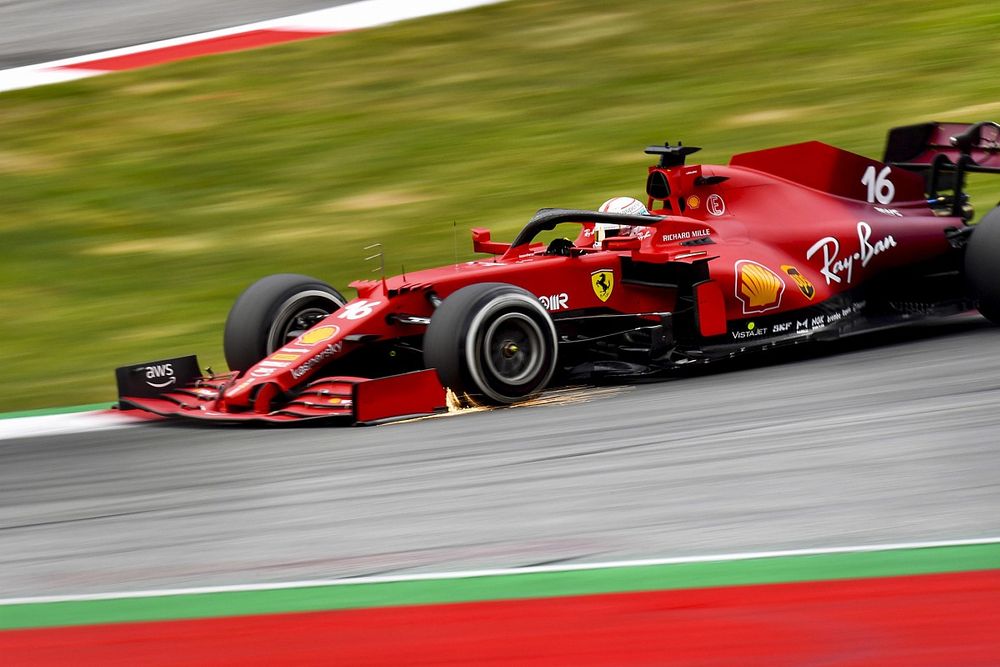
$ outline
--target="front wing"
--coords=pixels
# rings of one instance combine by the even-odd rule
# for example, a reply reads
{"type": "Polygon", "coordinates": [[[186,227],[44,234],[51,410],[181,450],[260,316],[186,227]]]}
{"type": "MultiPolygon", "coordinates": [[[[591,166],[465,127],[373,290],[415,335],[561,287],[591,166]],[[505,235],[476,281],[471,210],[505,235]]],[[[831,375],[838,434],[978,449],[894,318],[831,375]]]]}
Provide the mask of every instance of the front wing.
{"type": "Polygon", "coordinates": [[[371,379],[345,376],[319,378],[306,384],[290,397],[275,397],[267,401],[267,409],[228,410],[223,393],[238,380],[238,373],[200,375],[196,357],[190,356],[122,367],[116,370],[119,397],[118,408],[122,410],[137,410],[161,417],[215,422],[288,424],[309,421],[323,421],[346,424],[363,424],[441,412],[447,408],[446,392],[433,369],[371,379]]]}

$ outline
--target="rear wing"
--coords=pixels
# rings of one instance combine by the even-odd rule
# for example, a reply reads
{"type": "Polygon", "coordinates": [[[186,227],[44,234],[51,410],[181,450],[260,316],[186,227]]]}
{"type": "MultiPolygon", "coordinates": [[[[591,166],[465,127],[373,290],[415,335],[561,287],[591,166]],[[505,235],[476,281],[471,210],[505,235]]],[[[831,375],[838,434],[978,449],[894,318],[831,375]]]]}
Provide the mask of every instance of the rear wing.
{"type": "Polygon", "coordinates": [[[952,215],[961,215],[966,198],[964,193],[965,173],[1000,173],[1000,125],[991,121],[983,121],[972,124],[965,123],[933,122],[894,128],[889,131],[883,162],[922,174],[925,178],[927,195],[933,200],[939,199],[938,191],[942,189],[954,191],[950,197],[944,198],[950,206],[952,215]]]}

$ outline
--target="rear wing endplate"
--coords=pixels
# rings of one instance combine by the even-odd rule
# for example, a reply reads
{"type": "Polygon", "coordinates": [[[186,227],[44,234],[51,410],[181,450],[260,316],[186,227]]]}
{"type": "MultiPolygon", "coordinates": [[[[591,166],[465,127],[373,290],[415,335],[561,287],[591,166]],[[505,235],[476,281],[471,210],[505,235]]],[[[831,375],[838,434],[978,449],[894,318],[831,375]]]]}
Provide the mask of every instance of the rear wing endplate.
{"type": "Polygon", "coordinates": [[[1000,125],[989,120],[976,123],[933,122],[892,128],[888,134],[883,163],[921,173],[925,177],[928,197],[937,198],[939,189],[952,190],[952,215],[959,215],[964,201],[964,178],[966,173],[1000,173],[1000,125]]]}

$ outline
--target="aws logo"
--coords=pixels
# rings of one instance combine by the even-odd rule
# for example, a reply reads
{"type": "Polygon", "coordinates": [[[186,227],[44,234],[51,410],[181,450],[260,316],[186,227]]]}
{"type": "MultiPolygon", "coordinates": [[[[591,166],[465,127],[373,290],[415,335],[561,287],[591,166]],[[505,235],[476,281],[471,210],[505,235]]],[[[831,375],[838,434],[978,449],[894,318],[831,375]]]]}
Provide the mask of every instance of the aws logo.
{"type": "Polygon", "coordinates": [[[807,299],[813,300],[815,293],[815,289],[811,282],[794,267],[789,265],[781,265],[781,270],[791,277],[800,290],[807,299]]]}
{"type": "Polygon", "coordinates": [[[176,379],[172,363],[162,363],[164,364],[150,365],[145,367],[145,381],[148,386],[158,389],[162,389],[175,383],[176,379]]]}
{"type": "Polygon", "coordinates": [[[603,302],[607,302],[613,291],[615,283],[613,270],[608,269],[603,269],[592,272],[591,277],[592,287],[596,296],[603,302]]]}

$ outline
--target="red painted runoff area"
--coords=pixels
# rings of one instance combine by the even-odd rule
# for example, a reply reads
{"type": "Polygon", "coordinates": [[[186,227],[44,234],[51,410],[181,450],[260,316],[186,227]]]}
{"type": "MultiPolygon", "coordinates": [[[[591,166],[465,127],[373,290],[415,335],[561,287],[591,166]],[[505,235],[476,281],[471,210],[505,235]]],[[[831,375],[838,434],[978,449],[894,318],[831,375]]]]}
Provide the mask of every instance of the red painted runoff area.
{"type": "Polygon", "coordinates": [[[150,66],[201,56],[248,49],[334,34],[329,32],[278,30],[254,30],[209,39],[151,49],[123,55],[87,61],[63,66],[67,68],[118,71],[150,66]]]}
{"type": "Polygon", "coordinates": [[[352,609],[331,611],[0,631],[0,652],[4,665],[153,665],[200,664],[227,665],[325,664],[348,665],[665,665],[906,665],[996,665],[1000,659],[1000,570],[779,584],[686,589],[545,598],[352,609]]]}

